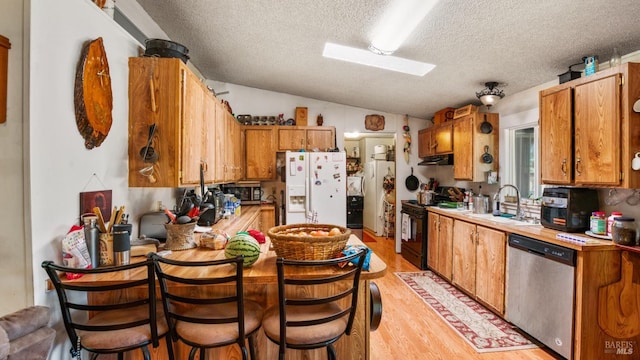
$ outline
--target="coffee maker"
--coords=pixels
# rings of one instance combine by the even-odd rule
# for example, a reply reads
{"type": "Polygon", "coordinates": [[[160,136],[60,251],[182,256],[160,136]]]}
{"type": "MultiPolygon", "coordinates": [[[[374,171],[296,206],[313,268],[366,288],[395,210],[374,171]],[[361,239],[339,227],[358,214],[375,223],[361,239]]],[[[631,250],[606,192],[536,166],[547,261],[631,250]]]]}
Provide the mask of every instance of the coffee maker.
{"type": "Polygon", "coordinates": [[[218,222],[222,217],[224,210],[224,194],[218,189],[213,189],[211,195],[208,200],[213,206],[211,209],[211,207],[201,211],[197,224],[201,226],[211,226],[218,222]]]}

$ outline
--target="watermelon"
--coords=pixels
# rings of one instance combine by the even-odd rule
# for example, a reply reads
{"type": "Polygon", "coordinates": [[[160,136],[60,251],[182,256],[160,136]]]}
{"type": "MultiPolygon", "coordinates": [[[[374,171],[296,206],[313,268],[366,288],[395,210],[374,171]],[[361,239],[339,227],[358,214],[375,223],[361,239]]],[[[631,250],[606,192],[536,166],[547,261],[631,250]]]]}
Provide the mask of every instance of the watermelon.
{"type": "Polygon", "coordinates": [[[258,260],[260,253],[260,245],[256,239],[246,233],[238,233],[229,239],[225,249],[225,256],[228,258],[234,258],[240,255],[244,255],[244,261],[243,266],[246,267],[253,265],[258,260]]]}

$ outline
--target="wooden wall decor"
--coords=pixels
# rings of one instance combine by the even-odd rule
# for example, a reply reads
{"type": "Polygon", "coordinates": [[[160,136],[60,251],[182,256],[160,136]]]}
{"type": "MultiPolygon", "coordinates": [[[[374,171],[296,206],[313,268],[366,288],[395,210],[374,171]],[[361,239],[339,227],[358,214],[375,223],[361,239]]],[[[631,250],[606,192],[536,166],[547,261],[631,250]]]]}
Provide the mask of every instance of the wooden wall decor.
{"type": "Polygon", "coordinates": [[[0,36],[0,123],[5,123],[7,115],[6,113],[7,105],[7,92],[8,70],[8,51],[11,47],[9,39],[1,35],[0,36]]]}
{"type": "Polygon", "coordinates": [[[86,43],[83,47],[76,72],[74,92],[74,99],[76,122],[79,131],[85,140],[85,148],[90,149],[100,146],[108,134],[112,124],[112,113],[113,101],[109,68],[102,38],[100,37],[86,43]]]}
{"type": "Polygon", "coordinates": [[[366,115],[365,120],[365,127],[367,130],[378,131],[383,130],[385,126],[385,117],[381,115],[373,114],[371,115],[366,115]]]}

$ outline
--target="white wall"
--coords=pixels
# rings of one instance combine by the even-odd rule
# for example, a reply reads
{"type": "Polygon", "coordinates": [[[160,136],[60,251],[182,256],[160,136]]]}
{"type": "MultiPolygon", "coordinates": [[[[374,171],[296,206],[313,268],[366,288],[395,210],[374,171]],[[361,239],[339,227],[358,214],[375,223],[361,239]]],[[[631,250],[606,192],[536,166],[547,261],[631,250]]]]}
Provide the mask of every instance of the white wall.
{"type": "Polygon", "coordinates": [[[2,199],[2,210],[0,210],[0,247],[0,272],[3,276],[2,285],[5,291],[0,292],[0,315],[12,312],[29,305],[33,304],[33,296],[30,242],[26,241],[25,233],[26,229],[23,199],[25,192],[25,183],[23,151],[25,118],[23,114],[23,58],[25,35],[23,25],[23,12],[26,5],[22,0],[4,0],[1,5],[0,18],[0,34],[8,38],[11,43],[8,65],[7,121],[0,125],[0,199],[2,199]]]}

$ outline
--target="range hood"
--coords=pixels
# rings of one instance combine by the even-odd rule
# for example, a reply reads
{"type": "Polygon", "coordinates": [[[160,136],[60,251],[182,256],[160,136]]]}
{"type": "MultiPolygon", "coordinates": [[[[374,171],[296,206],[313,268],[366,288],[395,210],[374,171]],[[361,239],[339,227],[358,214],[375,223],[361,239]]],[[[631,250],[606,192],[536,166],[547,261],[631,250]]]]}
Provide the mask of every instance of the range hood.
{"type": "Polygon", "coordinates": [[[453,154],[446,154],[442,155],[438,155],[430,156],[423,158],[423,161],[419,162],[418,165],[424,165],[422,166],[431,165],[453,165],[453,154]]]}

